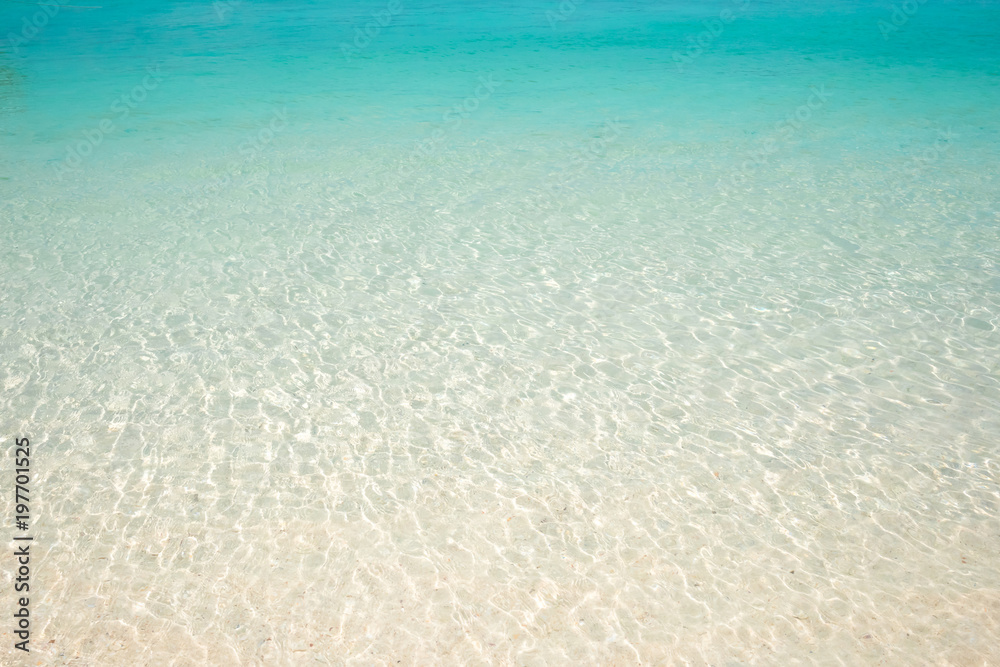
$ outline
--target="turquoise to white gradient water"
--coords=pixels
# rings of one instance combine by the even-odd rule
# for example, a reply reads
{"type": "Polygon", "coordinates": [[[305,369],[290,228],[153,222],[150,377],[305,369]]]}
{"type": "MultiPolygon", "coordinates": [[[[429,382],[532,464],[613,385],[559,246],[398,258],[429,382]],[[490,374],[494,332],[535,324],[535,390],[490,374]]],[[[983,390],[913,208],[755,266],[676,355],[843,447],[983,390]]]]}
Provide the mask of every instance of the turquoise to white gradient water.
{"type": "MultiPolygon", "coordinates": [[[[93,9],[59,8],[31,38],[0,47],[0,430],[6,456],[16,435],[32,438],[36,501],[33,660],[49,665],[354,664],[995,664],[1000,661],[1000,459],[1000,182],[1000,5],[930,0],[893,19],[893,5],[852,2],[506,2],[480,6],[456,2],[359,2],[109,3],[93,9]],[[386,10],[389,23],[355,44],[356,32],[386,10]]],[[[31,5],[0,3],[0,34],[20,33],[31,5]]],[[[15,664],[8,622],[2,664],[15,664]]]]}

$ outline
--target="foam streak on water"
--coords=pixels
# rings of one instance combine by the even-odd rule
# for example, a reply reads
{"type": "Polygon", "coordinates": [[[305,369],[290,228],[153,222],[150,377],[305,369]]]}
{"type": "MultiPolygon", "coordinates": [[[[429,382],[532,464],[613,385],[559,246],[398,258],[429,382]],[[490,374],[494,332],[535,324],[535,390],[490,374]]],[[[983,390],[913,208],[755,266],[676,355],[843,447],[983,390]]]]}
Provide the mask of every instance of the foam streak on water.
{"type": "MultiPolygon", "coordinates": [[[[105,3],[100,10],[60,9],[33,38],[0,52],[0,439],[11,450],[15,434],[33,439],[36,509],[32,656],[45,665],[358,664],[994,664],[1000,662],[1000,457],[1000,244],[998,240],[998,7],[993,2],[926,3],[893,24],[892,5],[761,3],[509,3],[485,10],[450,3],[224,3],[105,3]],[[728,8],[723,30],[690,45],[728,8]],[[368,43],[354,37],[385,10],[368,43]]],[[[0,32],[18,31],[31,6],[2,6],[0,32]]]]}

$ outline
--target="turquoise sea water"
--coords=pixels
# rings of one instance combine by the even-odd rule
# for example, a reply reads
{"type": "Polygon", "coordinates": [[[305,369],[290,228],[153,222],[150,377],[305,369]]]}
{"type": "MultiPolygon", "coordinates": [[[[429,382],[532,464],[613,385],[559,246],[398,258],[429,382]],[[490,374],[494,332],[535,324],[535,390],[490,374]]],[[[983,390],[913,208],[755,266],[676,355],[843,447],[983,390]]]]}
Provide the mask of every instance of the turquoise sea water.
{"type": "MultiPolygon", "coordinates": [[[[12,454],[16,435],[33,441],[33,659],[49,665],[548,664],[995,664],[1000,662],[1000,459],[1000,182],[1000,2],[928,0],[924,2],[660,1],[131,2],[84,0],[77,7],[0,2],[0,439],[12,454]]],[[[2,664],[17,664],[8,623],[2,664]]],[[[4,490],[3,517],[14,516],[14,499],[4,490]]]]}

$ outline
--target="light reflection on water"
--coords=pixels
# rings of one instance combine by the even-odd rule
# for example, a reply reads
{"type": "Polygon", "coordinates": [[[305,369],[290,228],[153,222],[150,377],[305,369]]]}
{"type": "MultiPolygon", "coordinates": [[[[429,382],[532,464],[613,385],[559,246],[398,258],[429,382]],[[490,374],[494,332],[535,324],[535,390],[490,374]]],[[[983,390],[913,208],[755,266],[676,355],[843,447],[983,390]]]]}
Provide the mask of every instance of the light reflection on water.
{"type": "MultiPolygon", "coordinates": [[[[996,8],[983,4],[924,5],[890,41],[877,32],[883,9],[838,4],[827,17],[764,6],[734,22],[682,73],[671,58],[708,9],[584,4],[553,29],[539,4],[523,3],[484,13],[414,5],[350,60],[334,47],[377,7],[297,5],[284,13],[250,2],[233,4],[222,21],[208,5],[107,5],[104,12],[59,13],[19,55],[0,55],[0,231],[2,432],[32,437],[38,499],[33,647],[41,664],[786,664],[987,664],[999,661],[997,436],[1000,432],[1000,274],[997,255],[995,61],[982,34],[996,34],[996,8]],[[164,80],[122,118],[110,106],[159,63],[164,80]],[[60,181],[56,166],[108,117],[116,123],[60,181]],[[822,84],[833,94],[800,124],[780,126],[822,84]],[[470,98],[479,102],[458,124],[445,115],[470,98]],[[475,96],[484,75],[502,82],[490,96],[475,96]]],[[[3,20],[19,25],[21,13],[4,6],[3,20]]]]}

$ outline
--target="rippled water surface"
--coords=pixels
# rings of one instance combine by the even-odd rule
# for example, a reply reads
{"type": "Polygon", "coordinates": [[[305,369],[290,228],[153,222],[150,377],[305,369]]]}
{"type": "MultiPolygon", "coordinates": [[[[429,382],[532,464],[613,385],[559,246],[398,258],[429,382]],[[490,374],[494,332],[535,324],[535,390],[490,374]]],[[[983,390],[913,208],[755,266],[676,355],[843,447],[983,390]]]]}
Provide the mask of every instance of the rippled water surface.
{"type": "MultiPolygon", "coordinates": [[[[97,8],[0,5],[0,235],[0,434],[11,471],[15,435],[33,441],[33,653],[15,656],[9,621],[0,664],[91,665],[507,664],[512,665],[1000,665],[1000,248],[997,167],[1000,162],[1000,5],[988,0],[892,4],[849,2],[500,2],[131,2],[109,1],[97,8]]],[[[13,590],[13,558],[5,559],[2,589],[13,590]]],[[[15,514],[10,490],[3,490],[3,517],[15,514]]]]}

